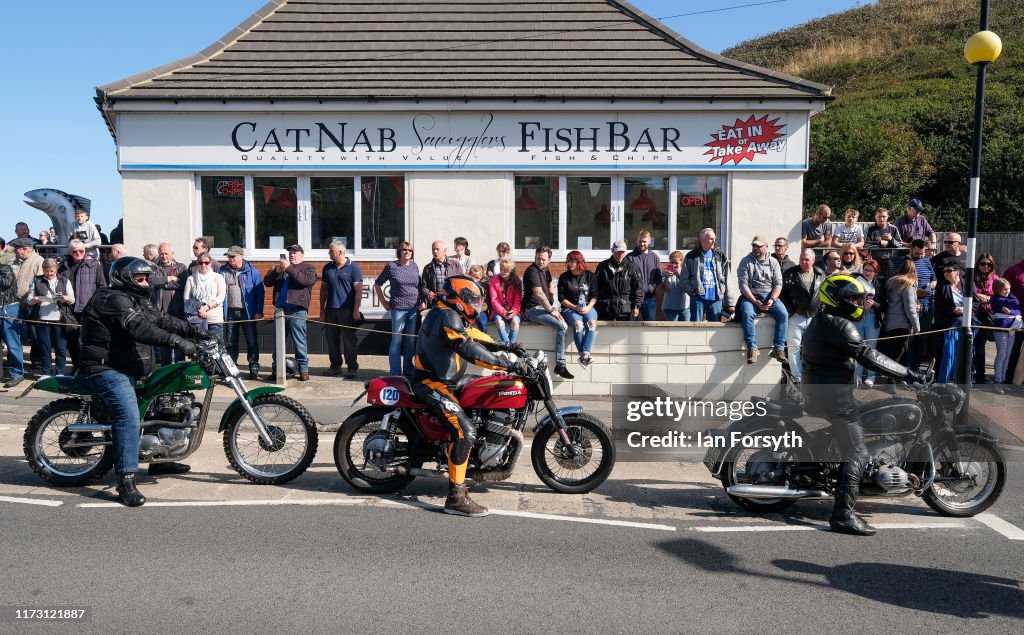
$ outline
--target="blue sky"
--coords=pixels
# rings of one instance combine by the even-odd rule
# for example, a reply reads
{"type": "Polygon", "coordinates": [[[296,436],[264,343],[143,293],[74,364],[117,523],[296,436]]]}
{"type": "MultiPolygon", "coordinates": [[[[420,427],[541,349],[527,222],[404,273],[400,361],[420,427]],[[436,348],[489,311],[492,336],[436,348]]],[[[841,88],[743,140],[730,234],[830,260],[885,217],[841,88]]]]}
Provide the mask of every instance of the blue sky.
{"type": "MultiPolygon", "coordinates": [[[[15,221],[28,221],[34,235],[50,226],[45,214],[24,204],[22,193],[35,188],[52,187],[92,199],[93,219],[109,231],[121,216],[120,178],[116,168],[116,148],[93,102],[96,87],[195,53],[211,44],[265,4],[265,0],[36,0],[10,3],[0,24],[0,33],[9,62],[6,71],[7,92],[0,104],[4,160],[0,176],[0,237],[11,238],[15,221]]],[[[864,0],[633,0],[633,4],[700,46],[716,52],[746,40],[871,2],[864,0]]]]}

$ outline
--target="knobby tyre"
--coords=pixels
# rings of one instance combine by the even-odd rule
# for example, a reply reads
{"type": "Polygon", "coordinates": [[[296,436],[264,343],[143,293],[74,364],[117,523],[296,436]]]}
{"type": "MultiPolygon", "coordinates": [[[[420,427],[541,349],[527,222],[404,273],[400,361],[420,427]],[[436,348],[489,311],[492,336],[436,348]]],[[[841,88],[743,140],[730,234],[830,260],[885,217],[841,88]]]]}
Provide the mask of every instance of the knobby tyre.
{"type": "Polygon", "coordinates": [[[53,402],[40,409],[30,421],[24,434],[23,443],[24,453],[33,471],[48,483],[59,486],[81,486],[97,481],[113,467],[113,447],[109,445],[110,437],[108,432],[101,440],[100,433],[71,433],[66,426],[77,422],[82,402],[74,397],[53,402]],[[87,444],[91,441],[105,441],[109,444],[81,447],[72,447],[77,444],[87,444]]]}
{"type": "Polygon", "coordinates": [[[383,463],[408,466],[410,440],[416,437],[403,417],[399,419],[395,437],[391,438],[386,432],[380,430],[382,419],[390,410],[382,409],[370,409],[355,414],[347,419],[338,430],[334,445],[334,458],[337,469],[346,482],[361,493],[386,494],[400,491],[416,477],[386,471],[381,469],[383,463]],[[371,462],[370,452],[375,456],[371,462]]]}
{"type": "Polygon", "coordinates": [[[550,488],[561,493],[586,493],[596,488],[607,479],[613,469],[615,460],[615,449],[610,433],[603,423],[585,412],[564,417],[570,442],[576,448],[576,457],[569,456],[568,447],[554,424],[547,425],[535,434],[531,450],[532,464],[539,478],[550,488]]]}
{"type": "MultiPolygon", "coordinates": [[[[956,517],[968,517],[976,515],[989,508],[999,497],[1005,484],[1006,472],[1005,460],[997,446],[987,440],[969,434],[958,436],[962,471],[969,479],[958,481],[936,482],[921,496],[926,503],[941,515],[956,517]]],[[[947,445],[936,449],[937,477],[952,477],[957,474],[952,451],[947,445]]]]}
{"type": "Polygon", "coordinates": [[[269,444],[263,439],[254,423],[245,410],[240,408],[234,412],[225,429],[223,443],[226,456],[232,467],[242,476],[253,483],[275,485],[286,483],[301,475],[313,461],[318,447],[318,436],[315,420],[303,406],[291,398],[276,394],[260,397],[254,400],[252,407],[267,428],[271,440],[269,444]]]}

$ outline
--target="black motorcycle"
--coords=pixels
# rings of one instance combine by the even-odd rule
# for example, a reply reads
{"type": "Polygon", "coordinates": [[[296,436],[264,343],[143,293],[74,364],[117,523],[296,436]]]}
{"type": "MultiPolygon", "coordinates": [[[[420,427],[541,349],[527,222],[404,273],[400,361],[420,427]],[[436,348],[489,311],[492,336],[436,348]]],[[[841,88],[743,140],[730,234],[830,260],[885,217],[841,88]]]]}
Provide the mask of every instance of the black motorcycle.
{"type": "MultiPolygon", "coordinates": [[[[929,506],[943,516],[968,517],[980,513],[997,501],[1005,482],[1005,462],[995,437],[978,426],[956,425],[957,416],[965,402],[965,393],[957,385],[927,383],[910,385],[917,399],[894,395],[861,407],[865,443],[871,457],[861,481],[861,495],[871,497],[921,496],[929,506]]],[[[721,440],[720,447],[711,447],[703,462],[722,483],[731,500],[750,512],[768,513],[781,511],[800,499],[832,498],[843,466],[827,423],[810,431],[795,420],[805,416],[803,405],[790,374],[783,370],[783,399],[763,401],[765,415],[741,419],[725,429],[709,430],[706,434],[721,440]],[[802,447],[778,448],[777,438],[800,438],[802,447]]]]}

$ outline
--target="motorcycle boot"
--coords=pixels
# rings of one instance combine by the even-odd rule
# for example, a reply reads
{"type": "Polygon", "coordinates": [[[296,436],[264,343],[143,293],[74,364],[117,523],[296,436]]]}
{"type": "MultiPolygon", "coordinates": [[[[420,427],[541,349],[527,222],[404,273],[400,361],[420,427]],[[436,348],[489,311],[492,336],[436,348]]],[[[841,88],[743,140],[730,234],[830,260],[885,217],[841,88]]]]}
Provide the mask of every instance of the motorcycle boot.
{"type": "Polygon", "coordinates": [[[835,532],[852,535],[865,536],[873,536],[877,531],[853,511],[855,507],[859,485],[843,485],[838,488],[836,492],[834,511],[829,521],[830,527],[835,532]]]}
{"type": "Polygon", "coordinates": [[[125,473],[116,475],[118,483],[116,488],[120,502],[124,505],[130,507],[136,507],[144,505],[146,500],[142,493],[137,490],[136,486],[135,473],[125,473]]]}
{"type": "Polygon", "coordinates": [[[163,462],[161,463],[151,463],[148,468],[148,473],[153,476],[173,474],[183,474],[189,472],[191,468],[186,464],[174,462],[163,462]]]}
{"type": "Polygon", "coordinates": [[[489,515],[489,509],[478,504],[468,497],[468,486],[464,483],[456,484],[450,483],[448,496],[443,510],[445,514],[450,514],[471,517],[483,517],[489,515]]]}

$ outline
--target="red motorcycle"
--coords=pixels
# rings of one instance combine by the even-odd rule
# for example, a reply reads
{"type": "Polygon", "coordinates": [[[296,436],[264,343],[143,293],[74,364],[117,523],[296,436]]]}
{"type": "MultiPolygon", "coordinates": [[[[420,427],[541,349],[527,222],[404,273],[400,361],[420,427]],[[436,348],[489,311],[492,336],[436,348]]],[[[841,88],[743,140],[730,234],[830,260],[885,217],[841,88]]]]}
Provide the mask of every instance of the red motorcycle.
{"type": "MultiPolygon", "coordinates": [[[[477,426],[478,438],[470,456],[467,477],[479,482],[509,479],[525,444],[523,433],[530,417],[541,403],[547,414],[534,425],[531,455],[533,466],[540,479],[553,490],[564,493],[586,493],[598,487],[611,473],[615,460],[615,448],[606,425],[578,407],[557,408],[552,398],[552,386],[545,353],[541,351],[525,359],[523,375],[499,373],[489,376],[465,376],[453,390],[464,410],[477,426]]],[[[399,375],[371,379],[364,394],[370,406],[353,413],[340,427],[334,443],[335,463],[344,480],[361,492],[381,494],[399,491],[418,476],[447,478],[447,448],[451,438],[447,429],[423,404],[418,403],[407,380],[399,375]]]]}

